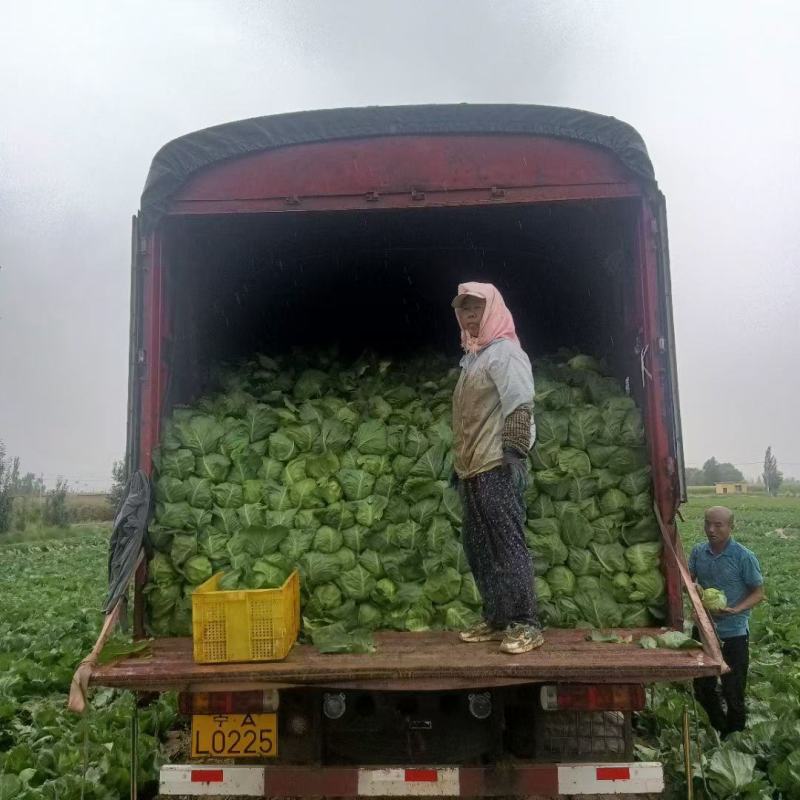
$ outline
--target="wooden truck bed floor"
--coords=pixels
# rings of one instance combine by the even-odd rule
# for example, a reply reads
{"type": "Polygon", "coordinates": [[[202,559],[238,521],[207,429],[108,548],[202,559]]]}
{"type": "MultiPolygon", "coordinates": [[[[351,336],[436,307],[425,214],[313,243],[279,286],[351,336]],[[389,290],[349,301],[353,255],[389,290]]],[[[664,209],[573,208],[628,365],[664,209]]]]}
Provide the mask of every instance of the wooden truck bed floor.
{"type": "Polygon", "coordinates": [[[512,656],[499,652],[497,642],[465,644],[452,632],[399,633],[382,631],[375,634],[376,653],[322,655],[311,645],[296,645],[284,661],[228,664],[196,664],[193,659],[191,638],[153,639],[151,656],[144,658],[129,657],[94,669],[91,680],[93,685],[124,688],[141,691],[233,689],[298,686],[387,689],[439,690],[533,682],[642,683],[685,680],[720,673],[720,665],[702,650],[643,649],[636,644],[640,635],[659,631],[614,631],[635,636],[633,644],[610,644],[585,641],[586,630],[547,630],[545,646],[528,654],[512,656]]]}

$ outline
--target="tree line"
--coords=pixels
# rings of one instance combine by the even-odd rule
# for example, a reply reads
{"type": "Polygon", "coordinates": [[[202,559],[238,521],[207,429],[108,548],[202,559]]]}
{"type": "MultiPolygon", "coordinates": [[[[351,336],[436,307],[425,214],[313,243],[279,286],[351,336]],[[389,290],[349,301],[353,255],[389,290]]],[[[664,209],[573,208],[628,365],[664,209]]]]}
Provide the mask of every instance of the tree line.
{"type": "Polygon", "coordinates": [[[21,473],[19,457],[10,457],[4,442],[0,439],[0,534],[13,530],[23,531],[30,525],[44,524],[50,526],[65,527],[71,523],[109,519],[117,503],[122,490],[118,485],[118,480],[122,475],[121,463],[115,464],[113,474],[114,486],[108,496],[109,511],[95,505],[82,505],[74,499],[68,505],[69,483],[60,476],[49,490],[42,477],[31,472],[21,473]]]}
{"type": "Polygon", "coordinates": [[[686,468],[686,481],[688,486],[704,486],[724,482],[743,482],[744,478],[742,472],[729,462],[718,462],[715,457],[710,457],[700,469],[692,467],[686,468]]]}
{"type": "MultiPolygon", "coordinates": [[[[718,462],[714,456],[704,463],[702,468],[686,467],[686,482],[688,486],[706,486],[718,483],[735,483],[744,481],[744,477],[741,471],[729,462],[718,462]]],[[[783,472],[778,469],[777,460],[771,446],[766,449],[762,473],[760,477],[768,494],[777,495],[778,491],[784,480],[783,472]]]]}

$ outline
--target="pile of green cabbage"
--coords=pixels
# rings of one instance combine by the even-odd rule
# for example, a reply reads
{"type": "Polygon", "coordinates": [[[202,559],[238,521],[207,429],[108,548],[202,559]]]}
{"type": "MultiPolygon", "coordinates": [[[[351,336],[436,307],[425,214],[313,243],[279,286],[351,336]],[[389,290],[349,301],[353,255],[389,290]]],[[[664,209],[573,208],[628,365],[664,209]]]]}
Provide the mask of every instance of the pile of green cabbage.
{"type": "MultiPolygon", "coordinates": [[[[308,633],[333,624],[339,630],[463,628],[477,620],[482,604],[460,542],[461,507],[457,491],[450,484],[452,466],[451,396],[459,371],[439,356],[398,363],[366,357],[347,365],[326,354],[294,355],[280,360],[258,355],[220,378],[221,391],[187,408],[176,408],[164,425],[161,445],[154,456],[156,512],[148,533],[153,550],[146,591],[150,631],[157,635],[188,635],[191,630],[191,591],[213,574],[224,571],[223,588],[269,588],[279,586],[295,567],[301,572],[303,626],[308,633]]],[[[537,443],[530,456],[531,483],[527,495],[526,540],[534,560],[536,590],[544,623],[561,627],[647,626],[663,616],[664,582],[659,568],[661,545],[651,506],[650,477],[643,445],[644,433],[639,410],[591,357],[544,361],[535,368],[537,443]]]]}

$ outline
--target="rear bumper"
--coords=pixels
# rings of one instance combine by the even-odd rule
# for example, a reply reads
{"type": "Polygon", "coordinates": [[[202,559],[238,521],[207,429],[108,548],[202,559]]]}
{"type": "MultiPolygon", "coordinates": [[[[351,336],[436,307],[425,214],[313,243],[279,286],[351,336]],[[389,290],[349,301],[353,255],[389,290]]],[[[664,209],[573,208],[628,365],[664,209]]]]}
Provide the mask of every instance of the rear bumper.
{"type": "Polygon", "coordinates": [[[164,765],[160,774],[160,794],[167,796],[317,797],[322,796],[349,797],[445,797],[533,796],[554,797],[565,795],[630,795],[662,792],[664,788],[662,765],[656,762],[637,763],[504,765],[496,767],[411,767],[373,768],[296,766],[292,767],[186,765],[164,765]]]}

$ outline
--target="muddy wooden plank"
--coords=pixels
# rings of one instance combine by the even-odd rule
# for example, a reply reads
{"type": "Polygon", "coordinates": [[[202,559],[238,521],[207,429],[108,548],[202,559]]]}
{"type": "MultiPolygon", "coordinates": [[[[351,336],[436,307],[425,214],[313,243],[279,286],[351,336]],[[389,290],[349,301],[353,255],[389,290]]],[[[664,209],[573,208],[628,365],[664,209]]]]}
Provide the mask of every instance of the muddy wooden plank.
{"type": "MultiPolygon", "coordinates": [[[[93,684],[146,690],[187,688],[196,684],[240,685],[266,682],[284,685],[362,685],[366,682],[397,687],[404,681],[425,681],[432,687],[451,680],[459,687],[493,685],[523,681],[640,682],[683,680],[719,672],[719,664],[701,650],[645,650],[634,644],[599,644],[585,641],[585,631],[547,631],[546,643],[541,649],[524,655],[511,656],[498,652],[497,643],[462,644],[455,633],[443,632],[408,633],[382,632],[375,635],[376,653],[324,655],[311,646],[297,645],[284,661],[214,665],[194,663],[191,638],[155,639],[150,659],[128,659],[95,669],[92,679],[93,684]]],[[[627,631],[637,639],[644,631],[627,631]]]]}

